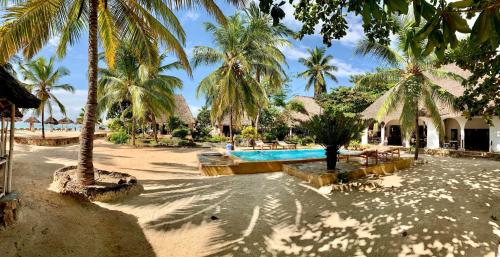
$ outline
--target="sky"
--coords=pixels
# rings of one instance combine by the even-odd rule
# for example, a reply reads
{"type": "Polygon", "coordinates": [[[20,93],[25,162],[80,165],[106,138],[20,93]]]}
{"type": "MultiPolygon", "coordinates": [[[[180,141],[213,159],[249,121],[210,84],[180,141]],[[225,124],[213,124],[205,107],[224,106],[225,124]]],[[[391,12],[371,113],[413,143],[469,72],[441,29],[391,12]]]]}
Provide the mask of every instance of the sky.
{"type": "MultiPolygon", "coordinates": [[[[353,49],[356,43],[364,37],[361,18],[351,15],[347,17],[349,28],[346,36],[340,40],[335,41],[331,47],[327,48],[327,54],[334,56],[332,64],[338,67],[338,71],[334,72],[339,82],[327,81],[328,89],[340,86],[349,86],[349,76],[373,70],[378,64],[373,58],[354,55],[353,49]]],[[[60,83],[68,83],[74,86],[76,90],[74,94],[62,91],[54,92],[65,105],[68,116],[72,119],[76,118],[86,102],[87,90],[87,34],[80,38],[79,42],[68,49],[67,54],[63,59],[57,61],[57,65],[62,65],[70,70],[70,75],[62,79],[60,83]]],[[[297,78],[297,74],[305,69],[297,60],[302,57],[307,57],[307,48],[324,47],[321,34],[316,35],[306,36],[301,40],[291,40],[292,46],[281,48],[287,59],[288,66],[286,69],[291,80],[289,84],[289,97],[300,95],[312,96],[313,90],[305,91],[305,79],[297,78]]],[[[177,11],[177,17],[181,22],[186,33],[186,39],[185,50],[189,57],[194,46],[202,45],[213,46],[211,35],[204,30],[203,23],[216,21],[203,10],[202,8],[187,10],[177,11]]],[[[193,78],[189,78],[184,71],[175,71],[168,73],[182,79],[184,86],[178,93],[183,95],[187,101],[194,116],[205,102],[204,96],[197,98],[195,92],[199,82],[217,66],[205,66],[193,69],[193,78]]],[[[294,31],[298,31],[302,25],[293,18],[293,8],[287,3],[284,7],[286,14],[283,23],[294,31]]],[[[57,37],[50,40],[46,47],[39,52],[38,56],[50,57],[54,55],[58,39],[57,37]]],[[[238,11],[224,1],[216,1],[226,15],[231,15],[238,11]]],[[[54,115],[57,119],[61,118],[61,114],[57,110],[54,115]]]]}

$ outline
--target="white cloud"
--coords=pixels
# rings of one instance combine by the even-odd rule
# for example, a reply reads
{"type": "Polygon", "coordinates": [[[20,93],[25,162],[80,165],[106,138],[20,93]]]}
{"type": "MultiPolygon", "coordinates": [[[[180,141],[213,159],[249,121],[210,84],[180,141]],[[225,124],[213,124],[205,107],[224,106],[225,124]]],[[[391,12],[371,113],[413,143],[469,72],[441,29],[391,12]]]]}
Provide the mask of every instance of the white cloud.
{"type": "Polygon", "coordinates": [[[190,10],[184,15],[183,19],[186,20],[196,21],[200,16],[200,13],[190,10]]]}
{"type": "Polygon", "coordinates": [[[353,14],[349,13],[346,18],[346,19],[348,23],[348,28],[344,37],[338,40],[341,44],[348,46],[352,46],[354,45],[365,37],[365,34],[362,25],[362,21],[361,17],[355,16],[353,14]]]}
{"type": "MultiPolygon", "coordinates": [[[[85,105],[87,97],[87,90],[79,89],[73,93],[62,90],[56,90],[52,92],[63,104],[65,106],[66,112],[68,117],[73,120],[77,118],[81,110],[85,105]]],[[[57,106],[53,106],[54,113],[55,119],[59,119],[63,117],[57,106]]]]}
{"type": "Polygon", "coordinates": [[[289,45],[291,46],[282,46],[278,47],[286,57],[287,59],[296,60],[300,59],[301,58],[306,58],[308,55],[309,54],[305,51],[300,49],[293,45],[289,45]]]}
{"type": "Polygon", "coordinates": [[[194,118],[196,118],[198,114],[200,111],[201,107],[192,105],[189,105],[189,107],[191,111],[194,118]]]}
{"type": "Polygon", "coordinates": [[[337,66],[338,70],[334,72],[335,76],[340,77],[348,77],[351,75],[361,74],[367,72],[363,70],[355,67],[354,67],[350,64],[343,61],[344,60],[334,58],[331,62],[331,64],[337,66]]]}
{"type": "Polygon", "coordinates": [[[49,46],[53,47],[57,47],[59,45],[60,39],[60,35],[57,35],[53,37],[48,41],[49,46]]]}

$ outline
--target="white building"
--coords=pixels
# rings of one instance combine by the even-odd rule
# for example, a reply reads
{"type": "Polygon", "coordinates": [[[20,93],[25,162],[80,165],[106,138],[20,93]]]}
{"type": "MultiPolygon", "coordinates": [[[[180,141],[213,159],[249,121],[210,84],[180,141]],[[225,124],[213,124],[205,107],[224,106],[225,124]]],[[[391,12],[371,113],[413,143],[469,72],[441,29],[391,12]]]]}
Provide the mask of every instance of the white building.
{"type": "MultiPolygon", "coordinates": [[[[489,126],[481,117],[475,117],[469,120],[465,118],[463,114],[438,101],[437,104],[441,117],[441,121],[445,132],[443,140],[440,140],[439,134],[437,130],[426,113],[425,109],[421,109],[422,116],[419,120],[422,141],[420,145],[430,149],[443,148],[451,148],[482,151],[500,152],[500,120],[497,116],[493,118],[493,126],[489,126]]],[[[373,125],[365,129],[362,139],[362,144],[375,143],[393,145],[400,145],[409,146],[409,141],[401,137],[399,123],[399,119],[401,112],[401,107],[382,118],[379,122],[378,131],[373,129],[373,125]]],[[[433,82],[457,97],[463,95],[464,91],[464,87],[458,82],[450,79],[438,78],[428,75],[433,82]]],[[[366,119],[377,119],[377,114],[387,97],[389,93],[386,93],[378,99],[364,111],[360,114],[366,119]]],[[[465,78],[471,74],[461,69],[454,65],[445,65],[441,69],[453,72],[460,75],[465,78]]]]}

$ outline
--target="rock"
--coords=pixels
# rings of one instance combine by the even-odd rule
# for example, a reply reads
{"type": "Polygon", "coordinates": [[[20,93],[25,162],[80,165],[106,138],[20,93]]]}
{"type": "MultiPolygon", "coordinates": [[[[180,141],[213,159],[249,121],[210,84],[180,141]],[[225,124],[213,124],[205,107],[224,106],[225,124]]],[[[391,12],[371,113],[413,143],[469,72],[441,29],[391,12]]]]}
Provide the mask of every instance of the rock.
{"type": "Polygon", "coordinates": [[[212,219],[210,220],[219,220],[219,218],[215,216],[212,215],[210,218],[212,219]]]}
{"type": "Polygon", "coordinates": [[[408,235],[407,231],[403,231],[402,234],[403,237],[406,237],[408,235]]]}

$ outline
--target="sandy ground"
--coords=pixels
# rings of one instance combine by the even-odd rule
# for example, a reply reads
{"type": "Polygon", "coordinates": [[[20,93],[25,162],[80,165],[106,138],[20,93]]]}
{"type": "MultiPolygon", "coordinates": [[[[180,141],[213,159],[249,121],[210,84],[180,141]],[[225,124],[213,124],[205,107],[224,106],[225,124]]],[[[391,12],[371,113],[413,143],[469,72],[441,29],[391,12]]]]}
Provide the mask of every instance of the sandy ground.
{"type": "Polygon", "coordinates": [[[383,188],[372,191],[330,192],[325,188],[317,190],[294,178],[281,173],[206,178],[198,175],[196,154],[207,149],[161,149],[157,148],[135,149],[125,146],[115,146],[98,139],[95,149],[96,167],[127,172],[139,178],[145,189],[141,195],[112,203],[82,203],[47,190],[53,170],[76,162],[78,146],[52,147],[17,146],[14,187],[22,193],[25,205],[19,223],[14,227],[0,233],[0,256],[251,256],[484,256],[495,257],[500,238],[500,162],[481,160],[425,157],[429,163],[383,178],[383,188]]]}
{"type": "MultiPolygon", "coordinates": [[[[48,127],[45,132],[46,139],[47,138],[51,138],[72,137],[79,137],[80,135],[80,131],[73,131],[75,130],[69,131],[63,131],[57,130],[51,131],[48,127]]],[[[33,131],[25,130],[21,130],[19,129],[15,131],[16,137],[41,137],[42,133],[41,130],[33,131]]],[[[96,130],[96,133],[105,133],[102,131],[96,130]]]]}

